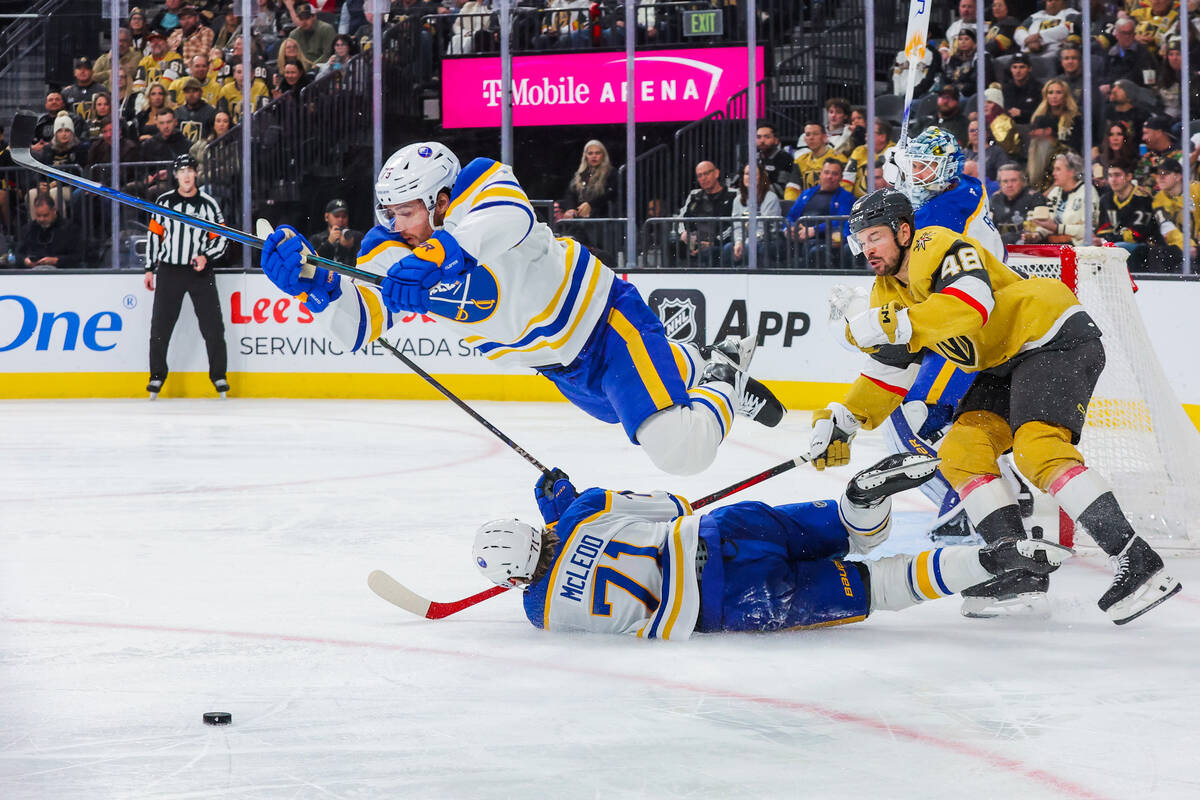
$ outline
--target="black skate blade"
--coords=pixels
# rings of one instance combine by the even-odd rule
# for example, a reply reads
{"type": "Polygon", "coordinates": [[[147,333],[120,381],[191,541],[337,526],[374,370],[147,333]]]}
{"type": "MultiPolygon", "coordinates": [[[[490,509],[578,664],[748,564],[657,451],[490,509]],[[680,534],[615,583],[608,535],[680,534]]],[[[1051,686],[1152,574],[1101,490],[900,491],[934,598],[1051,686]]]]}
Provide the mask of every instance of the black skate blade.
{"type": "Polygon", "coordinates": [[[1114,624],[1121,625],[1127,624],[1155,608],[1163,602],[1181,591],[1182,587],[1182,583],[1177,583],[1173,590],[1162,596],[1152,603],[1133,614],[1120,620],[1113,620],[1114,624]]]}

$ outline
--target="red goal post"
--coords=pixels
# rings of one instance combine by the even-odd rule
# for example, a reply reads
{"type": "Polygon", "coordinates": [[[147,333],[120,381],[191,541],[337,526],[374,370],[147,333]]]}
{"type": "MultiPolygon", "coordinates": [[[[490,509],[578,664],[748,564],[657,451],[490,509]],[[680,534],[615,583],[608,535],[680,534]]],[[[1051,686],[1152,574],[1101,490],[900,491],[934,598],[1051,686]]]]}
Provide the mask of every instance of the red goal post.
{"type": "MultiPolygon", "coordinates": [[[[1089,405],[1080,448],[1089,466],[1097,469],[1109,481],[1123,509],[1137,531],[1159,548],[1200,552],[1200,436],[1170,386],[1147,333],[1134,294],[1138,290],[1126,267],[1127,251],[1117,247],[1076,247],[1064,245],[1010,246],[1009,264],[1031,275],[1056,278],[1069,286],[1101,329],[1107,362],[1089,405]]],[[[1072,544],[1075,538],[1074,524],[1047,496],[1039,501],[1043,522],[1059,529],[1060,542],[1072,544]]]]}

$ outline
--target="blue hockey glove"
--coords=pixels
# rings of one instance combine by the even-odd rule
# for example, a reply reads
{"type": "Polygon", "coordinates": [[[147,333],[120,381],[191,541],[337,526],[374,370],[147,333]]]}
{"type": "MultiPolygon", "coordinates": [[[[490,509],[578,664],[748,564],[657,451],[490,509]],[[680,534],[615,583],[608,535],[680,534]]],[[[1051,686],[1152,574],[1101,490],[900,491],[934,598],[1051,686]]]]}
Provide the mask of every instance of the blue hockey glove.
{"type": "Polygon", "coordinates": [[[558,468],[555,468],[548,473],[541,474],[535,483],[534,493],[540,511],[547,525],[555,523],[579,495],[565,472],[558,468]]]}
{"type": "Polygon", "coordinates": [[[308,295],[304,302],[311,311],[320,312],[331,302],[341,296],[340,275],[318,266],[312,278],[301,277],[302,254],[315,252],[307,239],[290,226],[281,226],[268,236],[260,257],[260,264],[264,273],[279,289],[292,296],[308,295]]]}
{"type": "Polygon", "coordinates": [[[413,249],[413,253],[416,257],[439,265],[446,277],[451,279],[460,277],[477,264],[475,259],[463,251],[453,236],[445,231],[436,231],[428,240],[413,249]]]}
{"type": "Polygon", "coordinates": [[[424,260],[414,254],[405,257],[390,267],[387,274],[380,285],[381,296],[384,304],[393,313],[408,312],[427,313],[429,309],[429,290],[439,283],[443,276],[442,268],[437,264],[424,260]]]}

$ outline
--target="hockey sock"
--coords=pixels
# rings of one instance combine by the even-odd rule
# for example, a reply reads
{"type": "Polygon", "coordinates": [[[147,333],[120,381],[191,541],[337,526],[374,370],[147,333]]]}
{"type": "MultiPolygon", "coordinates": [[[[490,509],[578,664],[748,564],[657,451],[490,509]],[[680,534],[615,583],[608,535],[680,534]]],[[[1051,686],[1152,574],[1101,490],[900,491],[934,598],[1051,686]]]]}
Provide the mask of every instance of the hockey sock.
{"type": "Polygon", "coordinates": [[[698,382],[706,362],[699,349],[694,344],[670,341],[670,346],[680,371],[681,378],[688,389],[693,389],[698,382]]]}
{"type": "Polygon", "coordinates": [[[977,476],[968,481],[959,491],[963,507],[976,530],[985,542],[991,543],[1005,537],[1024,537],[1025,535],[1017,499],[1010,485],[998,475],[985,474],[977,476]]]}
{"type": "Polygon", "coordinates": [[[979,548],[956,546],[927,551],[914,555],[897,555],[869,562],[871,595],[871,610],[902,610],[924,601],[948,596],[994,577],[979,562],[979,548]]]}
{"type": "Polygon", "coordinates": [[[890,533],[891,498],[887,498],[877,506],[869,507],[852,503],[843,492],[839,502],[839,516],[848,533],[849,545],[849,552],[855,554],[865,554],[887,539],[890,533]]]}
{"type": "Polygon", "coordinates": [[[1100,548],[1110,556],[1119,554],[1136,534],[1121,509],[1106,481],[1094,471],[1082,465],[1078,465],[1069,469],[1053,481],[1050,487],[1050,493],[1069,516],[1083,527],[1100,548]]]}
{"type": "Polygon", "coordinates": [[[713,416],[720,431],[721,441],[727,436],[732,426],[735,414],[735,404],[734,399],[736,392],[735,386],[721,381],[713,381],[694,387],[687,392],[692,402],[692,407],[696,410],[705,409],[713,416]]]}

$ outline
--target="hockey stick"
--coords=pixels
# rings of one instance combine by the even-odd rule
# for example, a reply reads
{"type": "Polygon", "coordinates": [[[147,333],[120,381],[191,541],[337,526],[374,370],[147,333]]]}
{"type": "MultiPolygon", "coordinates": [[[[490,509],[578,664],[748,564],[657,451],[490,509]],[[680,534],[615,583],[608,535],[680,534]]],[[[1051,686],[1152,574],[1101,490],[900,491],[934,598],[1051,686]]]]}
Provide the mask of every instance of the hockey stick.
{"type": "Polygon", "coordinates": [[[911,0],[907,29],[905,39],[905,52],[908,62],[904,108],[900,137],[895,149],[901,153],[909,137],[908,131],[916,82],[916,68],[926,55],[930,8],[931,4],[930,0],[911,0]]]}
{"type": "MultiPolygon", "coordinates": [[[[447,602],[432,601],[404,586],[382,570],[373,570],[367,578],[368,587],[382,599],[413,614],[430,619],[441,619],[508,591],[507,587],[495,586],[460,600],[447,602]]],[[[801,455],[770,468],[695,501],[691,506],[693,510],[703,507],[808,462],[809,456],[801,455]]]]}
{"type": "MultiPolygon", "coordinates": [[[[18,111],[14,117],[10,133],[10,150],[13,161],[21,166],[83,191],[95,194],[151,214],[169,218],[256,249],[262,249],[266,243],[262,239],[234,228],[171,209],[39,162],[30,152],[30,144],[35,136],[37,116],[30,111],[18,111]]],[[[381,276],[311,254],[305,254],[302,261],[310,268],[323,267],[331,271],[377,285],[383,280],[381,276]]]]}

